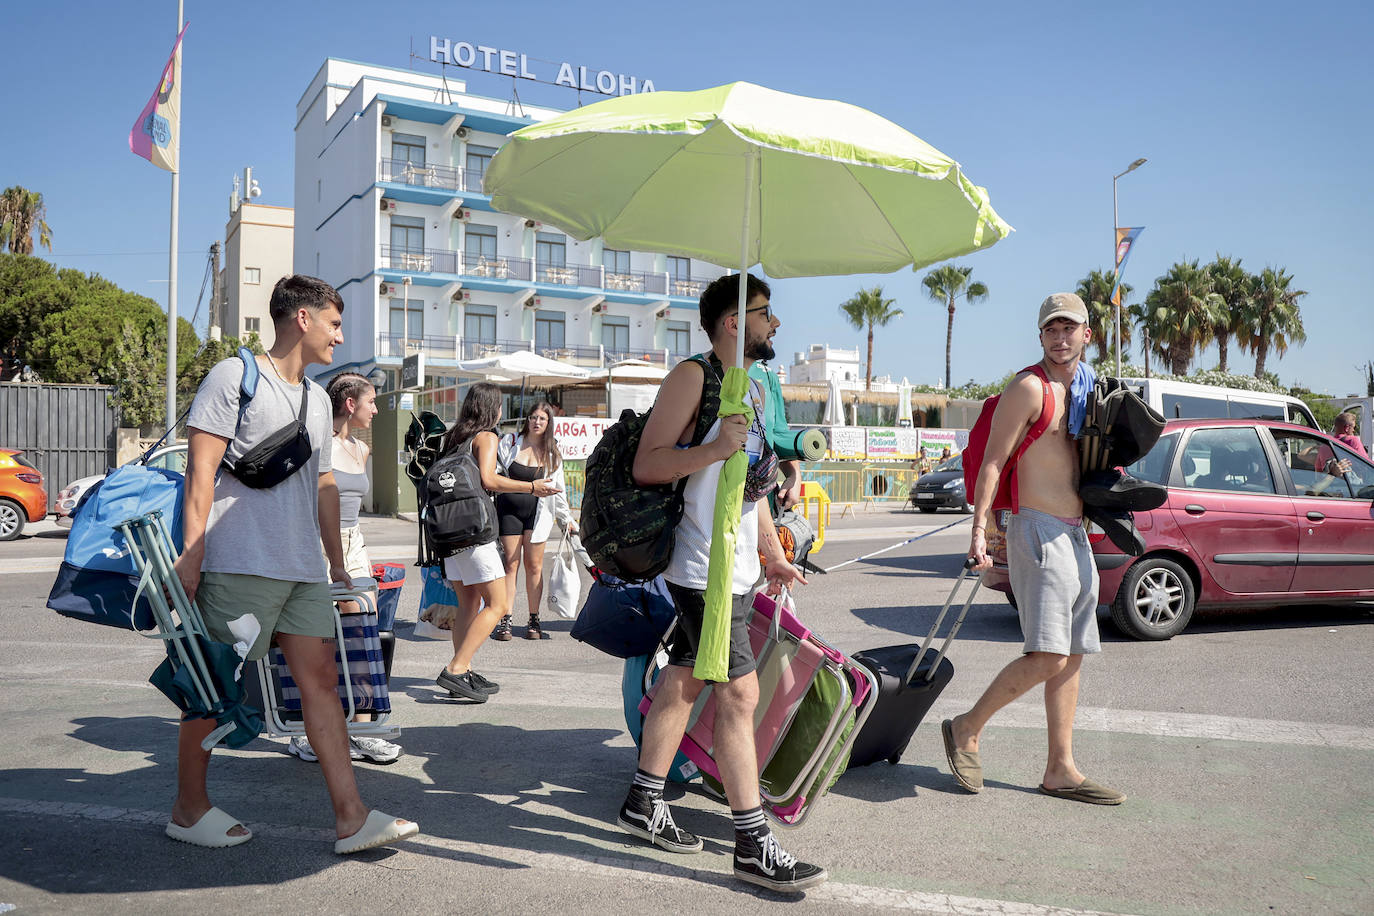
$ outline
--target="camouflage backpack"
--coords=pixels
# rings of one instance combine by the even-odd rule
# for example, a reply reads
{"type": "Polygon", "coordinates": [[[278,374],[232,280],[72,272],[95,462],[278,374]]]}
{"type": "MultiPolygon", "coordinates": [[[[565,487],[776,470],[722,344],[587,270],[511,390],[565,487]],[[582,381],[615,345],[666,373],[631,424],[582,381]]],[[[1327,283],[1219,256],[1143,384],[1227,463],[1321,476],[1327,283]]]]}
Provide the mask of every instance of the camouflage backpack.
{"type": "MultiPolygon", "coordinates": [[[[636,484],[631,470],[650,411],[640,414],[626,408],[618,422],[608,428],[587,460],[580,520],[580,539],[599,570],[628,582],[650,581],[666,569],[672,551],[675,528],[683,515],[685,478],[674,484],[636,484]]],[[[718,416],[722,370],[713,353],[709,364],[700,354],[691,358],[702,364],[704,376],[702,395],[690,445],[699,446],[718,416]]]]}

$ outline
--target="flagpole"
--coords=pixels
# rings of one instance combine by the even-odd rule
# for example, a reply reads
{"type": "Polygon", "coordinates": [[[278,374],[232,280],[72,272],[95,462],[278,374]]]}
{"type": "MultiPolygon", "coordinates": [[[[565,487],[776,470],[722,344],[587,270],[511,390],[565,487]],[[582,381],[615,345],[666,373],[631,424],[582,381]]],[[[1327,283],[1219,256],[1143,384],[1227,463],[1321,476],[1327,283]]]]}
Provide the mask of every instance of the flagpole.
{"type": "MultiPolygon", "coordinates": [[[[173,161],[176,165],[171,174],[170,217],[170,239],[168,293],[168,329],[166,383],[166,427],[168,432],[172,433],[177,413],[176,386],[177,370],[177,280],[179,202],[180,131],[179,125],[173,136],[173,161]]],[[[179,36],[183,27],[184,11],[183,0],[178,0],[177,31],[179,36]]],[[[182,67],[175,67],[174,77],[179,86],[183,76],[182,67]]],[[[179,45],[173,54],[180,55],[179,45]]]]}

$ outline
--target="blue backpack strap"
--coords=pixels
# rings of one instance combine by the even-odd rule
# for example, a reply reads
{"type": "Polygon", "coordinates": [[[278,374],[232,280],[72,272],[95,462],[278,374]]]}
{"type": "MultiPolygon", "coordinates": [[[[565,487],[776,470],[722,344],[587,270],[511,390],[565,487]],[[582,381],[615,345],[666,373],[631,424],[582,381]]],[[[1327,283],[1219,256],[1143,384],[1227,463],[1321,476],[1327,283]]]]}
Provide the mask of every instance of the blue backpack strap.
{"type": "Polygon", "coordinates": [[[251,400],[255,395],[257,386],[260,376],[259,368],[254,355],[247,347],[239,347],[237,354],[244,364],[244,370],[240,386],[241,402],[251,400]]]}

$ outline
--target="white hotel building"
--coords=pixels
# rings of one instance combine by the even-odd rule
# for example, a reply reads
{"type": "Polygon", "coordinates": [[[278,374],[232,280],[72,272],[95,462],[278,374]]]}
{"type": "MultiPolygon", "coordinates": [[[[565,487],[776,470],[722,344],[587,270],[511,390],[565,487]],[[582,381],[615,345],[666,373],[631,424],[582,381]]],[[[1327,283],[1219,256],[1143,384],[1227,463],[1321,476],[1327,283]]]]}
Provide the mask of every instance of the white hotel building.
{"type": "Polygon", "coordinates": [[[510,132],[559,112],[526,107],[518,117],[509,102],[468,94],[464,82],[425,73],[327,58],[298,102],[295,135],[295,270],[331,282],[345,298],[344,341],[330,369],[385,370],[395,382],[404,355],[423,351],[427,377],[444,377],[457,361],[521,348],[589,368],[632,357],[667,366],[710,346],[698,323],[697,300],[704,285],[724,271],[702,261],[606,248],[600,239],[579,242],[548,226],[494,210],[481,185],[485,169],[510,132]]]}

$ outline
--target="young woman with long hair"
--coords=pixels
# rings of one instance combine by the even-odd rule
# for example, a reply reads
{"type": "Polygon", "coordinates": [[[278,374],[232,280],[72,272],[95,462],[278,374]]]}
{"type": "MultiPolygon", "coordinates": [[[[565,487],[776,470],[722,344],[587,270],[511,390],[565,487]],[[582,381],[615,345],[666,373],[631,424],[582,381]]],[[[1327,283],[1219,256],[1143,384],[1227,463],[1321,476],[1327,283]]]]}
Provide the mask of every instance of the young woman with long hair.
{"type": "MultiPolygon", "coordinates": [[[[454,656],[435,682],[452,695],[461,696],[480,703],[499,690],[499,686],[471,669],[473,657],[500,620],[510,612],[511,602],[505,579],[505,564],[498,540],[464,549],[443,560],[444,576],[451,581],[459,599],[459,613],[451,628],[454,656]]],[[[495,430],[502,416],[502,396],[498,387],[488,383],[478,383],[471,386],[464,400],[458,419],[443,440],[442,457],[471,443],[472,453],[480,471],[483,487],[490,493],[527,493],[540,497],[552,495],[556,490],[550,479],[516,480],[497,472],[499,439],[495,430]]]]}
{"type": "MultiPolygon", "coordinates": [[[[578,530],[564,495],[564,477],[561,456],[553,432],[554,408],[546,401],[539,401],[529,412],[517,434],[502,438],[500,462],[509,478],[524,481],[548,478],[558,490],[549,496],[539,497],[531,493],[501,493],[495,499],[505,560],[506,585],[513,604],[517,576],[523,553],[529,614],[525,638],[537,640],[543,637],[539,616],[543,594],[542,570],[545,544],[556,520],[571,532],[578,530]]],[[[507,640],[511,638],[511,622],[509,613],[498,624],[492,637],[507,640]]]]}

